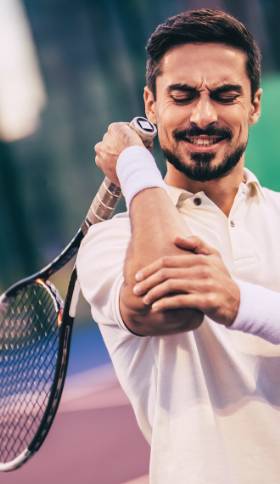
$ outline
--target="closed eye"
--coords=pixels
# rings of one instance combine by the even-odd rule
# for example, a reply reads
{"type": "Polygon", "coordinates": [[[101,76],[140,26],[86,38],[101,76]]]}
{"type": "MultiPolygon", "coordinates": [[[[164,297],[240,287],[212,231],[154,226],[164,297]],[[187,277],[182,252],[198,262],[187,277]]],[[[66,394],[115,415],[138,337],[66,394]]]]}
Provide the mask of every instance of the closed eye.
{"type": "Polygon", "coordinates": [[[175,95],[171,95],[171,97],[175,103],[180,104],[186,104],[194,100],[197,96],[197,94],[191,93],[193,94],[175,95]]]}
{"type": "Polygon", "coordinates": [[[225,104],[229,104],[234,102],[239,96],[239,94],[235,93],[234,94],[224,93],[216,93],[218,94],[212,93],[211,97],[214,101],[219,102],[225,104]]]}

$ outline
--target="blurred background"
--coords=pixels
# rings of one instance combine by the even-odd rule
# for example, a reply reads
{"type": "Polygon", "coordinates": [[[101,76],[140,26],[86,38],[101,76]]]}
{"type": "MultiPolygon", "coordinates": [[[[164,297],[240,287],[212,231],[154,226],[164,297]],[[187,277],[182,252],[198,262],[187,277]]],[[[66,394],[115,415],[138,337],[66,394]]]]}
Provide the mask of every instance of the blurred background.
{"type": "MultiPolygon", "coordinates": [[[[57,255],[75,233],[103,176],[93,164],[93,146],[102,136],[111,121],[128,120],[143,113],[142,95],[145,76],[145,46],[147,38],[157,25],[168,17],[186,9],[204,7],[221,8],[235,15],[247,25],[259,43],[263,54],[263,110],[260,122],[252,128],[246,161],[264,185],[279,191],[280,185],[279,175],[278,132],[280,121],[280,31],[278,24],[280,13],[280,2],[276,0],[227,0],[221,1],[159,0],[34,0],[0,0],[0,7],[0,252],[0,287],[1,291],[16,280],[37,270],[57,255]]],[[[90,323],[90,316],[86,305],[81,303],[75,331],[69,371],[69,381],[64,404],[65,414],[60,415],[54,430],[37,457],[23,469],[7,476],[0,475],[0,483],[37,483],[40,476],[40,482],[77,482],[78,470],[87,468],[80,483],[119,484],[139,478],[148,472],[148,449],[137,429],[125,398],[117,387],[107,354],[95,325],[90,323]],[[110,408],[110,402],[114,402],[112,414],[102,413],[107,425],[99,431],[106,437],[97,455],[99,474],[92,466],[87,448],[83,448],[84,434],[79,435],[79,420],[76,430],[71,412],[81,416],[90,411],[92,420],[100,422],[100,416],[94,409],[110,408]],[[74,447],[60,460],[56,449],[63,435],[64,442],[71,442],[71,436],[60,429],[68,429],[67,418],[75,430],[74,447]],[[122,436],[127,428],[126,442],[129,446],[129,459],[123,453],[123,442],[117,444],[116,435],[122,436]],[[75,464],[71,476],[66,475],[65,462],[69,462],[69,455],[75,464]],[[48,464],[55,454],[58,468],[50,469],[48,464]],[[91,399],[87,396],[92,386],[100,393],[91,399]],[[114,472],[108,473],[108,455],[114,472]],[[109,398],[105,391],[113,390],[114,397],[109,398]],[[95,406],[96,399],[104,402],[95,406]]],[[[95,441],[95,430],[86,419],[84,431],[95,441]]],[[[66,271],[60,278],[61,292],[65,292],[66,271]]],[[[163,170],[163,161],[158,150],[157,158],[163,170]]]]}

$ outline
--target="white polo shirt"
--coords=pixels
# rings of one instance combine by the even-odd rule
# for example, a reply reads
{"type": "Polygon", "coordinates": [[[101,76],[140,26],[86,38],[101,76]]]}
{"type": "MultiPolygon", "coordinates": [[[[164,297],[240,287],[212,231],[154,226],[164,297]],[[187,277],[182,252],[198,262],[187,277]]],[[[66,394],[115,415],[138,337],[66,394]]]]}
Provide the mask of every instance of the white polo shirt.
{"type": "MultiPolygon", "coordinates": [[[[257,336],[228,329],[206,317],[198,330],[167,336],[137,337],[129,332],[122,321],[119,310],[119,291],[123,281],[122,273],[126,251],[130,238],[130,221],[127,213],[121,213],[110,220],[92,227],[83,241],[77,260],[78,275],[83,294],[90,305],[94,320],[98,323],[119,380],[131,402],[140,428],[151,446],[150,476],[152,484],[280,484],[280,345],[274,345],[257,336]]],[[[191,232],[218,249],[233,276],[280,292],[280,194],[261,187],[255,176],[246,169],[247,182],[241,184],[228,218],[203,192],[193,194],[178,188],[168,187],[169,195],[191,232]]]]}

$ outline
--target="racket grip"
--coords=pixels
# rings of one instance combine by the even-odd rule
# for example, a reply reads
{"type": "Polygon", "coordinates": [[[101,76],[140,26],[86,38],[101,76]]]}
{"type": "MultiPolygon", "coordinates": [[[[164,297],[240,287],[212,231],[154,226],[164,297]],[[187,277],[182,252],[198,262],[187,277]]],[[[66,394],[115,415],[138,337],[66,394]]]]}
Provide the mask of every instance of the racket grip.
{"type": "MultiPolygon", "coordinates": [[[[111,218],[118,202],[122,194],[120,187],[111,182],[112,181],[106,176],[93,200],[88,212],[84,223],[81,228],[84,235],[88,230],[91,225],[101,222],[111,218]]],[[[152,149],[153,141],[157,133],[157,128],[144,117],[135,117],[129,124],[140,136],[144,144],[148,149],[152,149]]]]}
{"type": "Polygon", "coordinates": [[[90,226],[97,223],[102,222],[108,219],[112,216],[118,202],[121,196],[121,189],[116,185],[106,176],[93,200],[88,212],[84,223],[82,227],[82,232],[85,234],[90,226]]]}

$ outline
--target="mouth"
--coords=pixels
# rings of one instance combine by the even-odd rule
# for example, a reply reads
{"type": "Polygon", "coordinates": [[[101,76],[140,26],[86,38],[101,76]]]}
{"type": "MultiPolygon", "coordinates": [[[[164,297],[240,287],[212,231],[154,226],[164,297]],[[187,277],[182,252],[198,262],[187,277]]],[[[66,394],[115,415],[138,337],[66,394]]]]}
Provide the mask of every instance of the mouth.
{"type": "Polygon", "coordinates": [[[219,147],[221,143],[227,140],[228,139],[224,136],[214,136],[201,135],[197,136],[191,136],[184,138],[184,142],[192,146],[189,148],[193,151],[198,151],[203,152],[208,151],[212,151],[219,147]]]}

